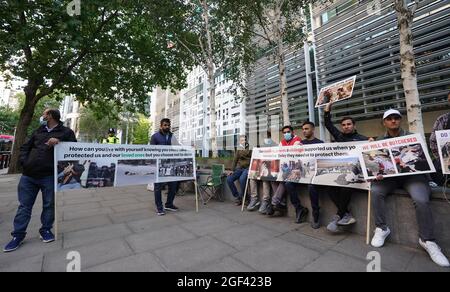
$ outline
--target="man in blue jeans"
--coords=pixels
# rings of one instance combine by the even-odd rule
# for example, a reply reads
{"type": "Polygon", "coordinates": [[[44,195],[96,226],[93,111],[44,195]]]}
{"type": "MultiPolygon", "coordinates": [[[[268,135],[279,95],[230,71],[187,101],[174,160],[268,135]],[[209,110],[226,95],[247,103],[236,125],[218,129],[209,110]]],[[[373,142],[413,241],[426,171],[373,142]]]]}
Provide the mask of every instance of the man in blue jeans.
{"type": "Polygon", "coordinates": [[[43,199],[43,208],[41,218],[42,226],[40,230],[40,234],[41,238],[44,243],[49,243],[55,240],[52,230],[55,218],[54,199],[54,146],[61,142],[77,142],[74,132],[68,128],[64,127],[60,119],[61,116],[59,111],[54,109],[46,109],[40,119],[41,126],[32,135],[28,142],[23,145],[20,150],[20,162],[23,167],[23,175],[20,180],[18,190],[19,207],[14,222],[14,230],[11,234],[14,238],[4,247],[4,252],[11,252],[17,250],[23,242],[26,236],[26,231],[31,219],[32,210],[38,194],[41,190],[43,199]]]}
{"type": "Polygon", "coordinates": [[[240,144],[236,152],[234,161],[233,166],[234,172],[229,174],[227,179],[227,183],[232,193],[235,198],[235,206],[241,206],[243,197],[247,182],[252,153],[247,142],[246,136],[240,136],[240,144]],[[240,183],[241,191],[240,193],[237,189],[235,183],[238,179],[240,183]]]}
{"type": "MultiPolygon", "coordinates": [[[[180,209],[174,205],[174,200],[176,195],[178,183],[176,181],[167,183],[169,190],[167,201],[164,207],[162,200],[162,189],[165,184],[163,183],[155,183],[154,186],[155,202],[157,209],[157,216],[164,216],[166,210],[169,211],[176,212],[180,209]]],[[[171,131],[171,123],[170,119],[163,119],[160,124],[160,131],[154,134],[151,139],[151,145],[164,145],[169,146],[173,145],[178,146],[179,144],[175,136],[171,131]]]]}

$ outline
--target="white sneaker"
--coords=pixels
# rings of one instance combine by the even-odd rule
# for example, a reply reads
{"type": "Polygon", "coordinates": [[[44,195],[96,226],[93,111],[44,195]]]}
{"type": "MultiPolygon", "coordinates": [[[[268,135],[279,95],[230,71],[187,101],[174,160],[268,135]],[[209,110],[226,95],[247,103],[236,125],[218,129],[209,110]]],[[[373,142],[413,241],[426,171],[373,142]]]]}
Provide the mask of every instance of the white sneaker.
{"type": "Polygon", "coordinates": [[[420,239],[419,240],[419,244],[427,251],[431,258],[433,262],[442,267],[450,267],[450,263],[446,257],[442,252],[440,247],[434,242],[430,241],[424,242],[420,239]]]}
{"type": "Polygon", "coordinates": [[[380,228],[376,228],[374,237],[373,238],[371,244],[373,247],[378,248],[383,247],[387,238],[391,233],[390,229],[388,227],[386,231],[380,228]]]}

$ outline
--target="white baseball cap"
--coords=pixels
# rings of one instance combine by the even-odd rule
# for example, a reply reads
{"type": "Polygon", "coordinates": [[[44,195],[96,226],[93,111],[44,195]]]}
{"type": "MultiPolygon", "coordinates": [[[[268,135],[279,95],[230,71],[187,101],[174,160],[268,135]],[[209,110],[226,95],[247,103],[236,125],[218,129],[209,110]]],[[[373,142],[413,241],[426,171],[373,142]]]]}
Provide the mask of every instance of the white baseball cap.
{"type": "Polygon", "coordinates": [[[389,110],[384,113],[383,120],[384,120],[390,116],[392,115],[396,115],[402,117],[402,115],[399,111],[394,109],[391,109],[389,110]]]}

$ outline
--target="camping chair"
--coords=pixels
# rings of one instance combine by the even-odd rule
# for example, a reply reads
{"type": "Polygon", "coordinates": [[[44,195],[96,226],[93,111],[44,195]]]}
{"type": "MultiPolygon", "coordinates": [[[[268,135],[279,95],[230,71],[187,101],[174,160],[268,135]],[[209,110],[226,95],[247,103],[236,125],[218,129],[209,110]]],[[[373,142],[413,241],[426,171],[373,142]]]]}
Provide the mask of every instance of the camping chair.
{"type": "Polygon", "coordinates": [[[225,173],[225,169],[224,165],[212,165],[212,175],[208,177],[206,183],[199,185],[199,193],[202,201],[205,206],[212,198],[215,198],[221,202],[225,202],[224,193],[225,173]]]}

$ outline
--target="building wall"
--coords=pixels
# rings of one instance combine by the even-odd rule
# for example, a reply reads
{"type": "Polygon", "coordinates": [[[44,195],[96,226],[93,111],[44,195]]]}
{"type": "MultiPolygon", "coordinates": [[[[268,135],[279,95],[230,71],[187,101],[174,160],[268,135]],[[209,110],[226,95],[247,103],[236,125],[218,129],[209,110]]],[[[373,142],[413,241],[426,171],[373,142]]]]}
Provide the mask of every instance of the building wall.
{"type": "Polygon", "coordinates": [[[173,93],[170,89],[166,90],[159,87],[156,87],[151,94],[151,99],[150,103],[151,107],[151,111],[152,133],[159,131],[160,126],[160,122],[163,118],[167,118],[171,119],[172,125],[172,130],[177,137],[179,137],[180,119],[180,93],[178,92],[173,93]]]}
{"type": "Polygon", "coordinates": [[[61,105],[60,109],[61,113],[61,119],[64,123],[65,126],[68,127],[74,131],[78,139],[79,138],[83,138],[80,135],[79,125],[81,105],[75,98],[74,96],[66,96],[62,102],[61,105]]]}
{"type": "MultiPolygon", "coordinates": [[[[195,146],[197,150],[202,150],[205,155],[210,151],[210,128],[209,85],[206,75],[199,66],[190,72],[187,79],[188,87],[181,91],[180,112],[180,141],[185,145],[190,145],[195,146]]],[[[238,135],[245,133],[245,105],[232,94],[228,91],[233,85],[233,83],[225,79],[223,74],[217,74],[216,81],[216,113],[217,139],[219,150],[234,149],[238,135]]]]}
{"type": "MultiPolygon", "coordinates": [[[[311,69],[315,74],[310,90],[316,99],[317,89],[352,76],[357,76],[354,93],[351,99],[337,103],[333,108],[333,118],[336,123],[344,116],[352,116],[358,120],[360,131],[372,136],[382,132],[380,117],[385,110],[395,108],[406,114],[406,106],[400,73],[399,54],[399,40],[396,17],[392,5],[394,0],[379,0],[381,10],[368,9],[368,4],[374,1],[354,0],[338,0],[312,9],[312,30],[311,37],[315,50],[311,52],[286,50],[289,104],[291,124],[298,129],[303,121],[308,120],[319,122],[319,112],[314,108],[315,118],[310,118],[308,102],[307,70],[305,60],[310,57],[311,69]]],[[[413,26],[414,42],[418,75],[418,83],[426,132],[429,133],[437,116],[443,112],[448,112],[447,94],[450,90],[450,41],[450,1],[421,0],[413,26]]],[[[249,80],[250,96],[247,102],[247,116],[255,116],[264,120],[265,116],[281,116],[281,100],[279,90],[278,67],[273,61],[264,57],[259,60],[254,73],[249,80]]],[[[249,125],[249,131],[265,132],[264,126],[258,125],[249,125]]]]}
{"type": "MultiPolygon", "coordinates": [[[[367,5],[370,1],[335,1],[333,6],[315,8],[314,15],[316,52],[318,69],[317,73],[320,87],[356,75],[357,79],[353,97],[347,101],[340,102],[334,107],[335,120],[348,115],[352,116],[359,120],[368,120],[377,119],[386,109],[395,108],[407,112],[400,71],[399,41],[396,16],[392,0],[379,1],[381,10],[370,10],[367,5]]],[[[417,67],[419,92],[424,112],[440,111],[448,108],[446,96],[450,86],[450,32],[448,28],[450,24],[450,1],[425,0],[420,2],[413,25],[414,44],[417,67]]],[[[427,131],[431,130],[429,126],[436,115],[430,114],[424,114],[427,131]]]]}

